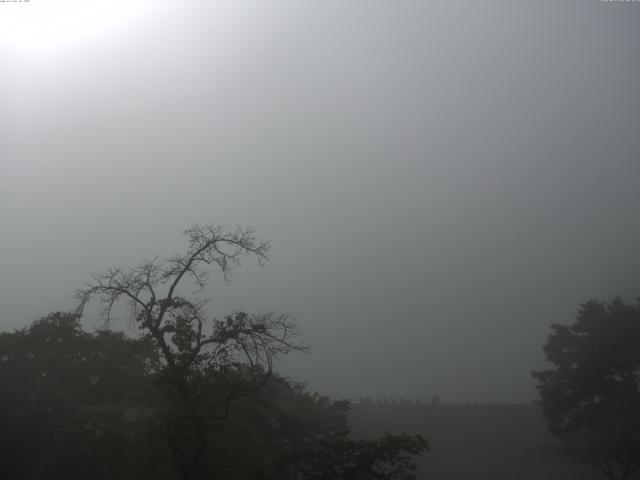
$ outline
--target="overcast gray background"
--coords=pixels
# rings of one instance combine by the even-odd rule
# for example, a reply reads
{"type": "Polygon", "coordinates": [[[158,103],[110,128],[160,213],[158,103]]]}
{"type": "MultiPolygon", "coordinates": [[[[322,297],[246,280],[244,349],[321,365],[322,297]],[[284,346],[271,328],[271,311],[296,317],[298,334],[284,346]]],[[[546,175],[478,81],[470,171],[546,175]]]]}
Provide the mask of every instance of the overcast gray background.
{"type": "MultiPolygon", "coordinates": [[[[278,310],[295,315],[314,353],[289,359],[282,370],[309,383],[309,388],[334,396],[440,397],[445,401],[530,401],[536,397],[530,370],[544,366],[542,347],[552,322],[571,323],[578,303],[593,297],[605,299],[617,294],[630,303],[640,294],[640,94],[640,4],[591,1],[316,1],[232,2],[225,7],[213,1],[158,1],[150,4],[144,17],[121,28],[62,46],[25,50],[6,41],[0,45],[0,328],[20,328],[50,311],[73,309],[73,291],[93,274],[111,265],[133,265],[144,256],[169,255],[185,248],[181,231],[194,222],[250,225],[273,244],[271,260],[263,270],[250,261],[237,270],[230,286],[214,275],[208,291],[212,312],[278,310]]],[[[86,324],[99,325],[93,311],[86,324]]]]}

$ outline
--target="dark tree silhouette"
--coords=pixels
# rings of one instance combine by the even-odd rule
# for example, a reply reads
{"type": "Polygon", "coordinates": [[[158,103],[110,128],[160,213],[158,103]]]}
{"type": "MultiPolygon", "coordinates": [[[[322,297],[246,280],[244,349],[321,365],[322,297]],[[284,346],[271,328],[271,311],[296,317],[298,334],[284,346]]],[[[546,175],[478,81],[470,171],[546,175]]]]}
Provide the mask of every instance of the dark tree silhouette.
{"type": "Polygon", "coordinates": [[[640,395],[638,388],[640,369],[640,305],[626,305],[618,297],[608,303],[591,300],[581,305],[576,316],[576,322],[570,326],[554,324],[544,349],[547,359],[554,365],[553,369],[533,372],[533,376],[539,380],[540,403],[553,435],[566,440],[571,451],[612,480],[625,480],[631,477],[640,464],[640,395]]]}
{"type": "Polygon", "coordinates": [[[379,439],[357,440],[351,438],[348,422],[348,413],[350,406],[349,401],[333,401],[327,397],[306,392],[303,385],[279,379],[270,381],[256,397],[243,399],[241,415],[234,415],[234,422],[224,431],[216,432],[216,439],[212,442],[213,452],[219,459],[216,466],[226,465],[225,470],[232,473],[229,478],[256,478],[276,480],[414,480],[416,468],[414,458],[428,449],[427,441],[419,435],[392,435],[387,433],[379,439]],[[241,472],[250,472],[243,477],[241,472]]]}
{"type": "Polygon", "coordinates": [[[416,467],[413,458],[428,450],[428,442],[421,436],[404,434],[396,435],[386,434],[381,438],[373,440],[355,440],[350,437],[347,416],[349,408],[349,401],[332,401],[326,397],[306,393],[302,390],[294,390],[287,401],[279,402],[280,439],[279,458],[274,478],[285,478],[311,480],[414,480],[416,467]]]}
{"type": "Polygon", "coordinates": [[[252,230],[240,228],[230,232],[219,226],[196,226],[185,231],[190,243],[187,252],[162,261],[155,258],[130,269],[109,269],[78,291],[79,311],[95,296],[100,300],[108,323],[114,306],[123,300],[129,306],[130,318],[141,329],[142,341],[157,352],[162,361],[155,380],[166,402],[154,413],[182,480],[223,479],[330,479],[334,480],[368,478],[407,480],[414,478],[412,457],[428,448],[422,437],[388,435],[377,441],[354,441],[349,438],[346,420],[347,403],[315,402],[299,387],[274,372],[274,360],[291,352],[307,350],[296,340],[297,332],[290,316],[273,313],[251,315],[240,312],[218,319],[207,320],[204,300],[185,298],[184,292],[190,286],[200,292],[206,285],[210,270],[217,267],[228,282],[231,269],[246,255],[254,256],[262,264],[267,258],[270,244],[256,240],[252,230]]]}
{"type": "Polygon", "coordinates": [[[131,414],[156,405],[159,399],[149,374],[158,367],[158,359],[154,352],[138,342],[113,331],[84,332],[81,328],[78,315],[70,313],[53,313],[24,329],[0,334],[0,446],[3,460],[0,464],[0,478],[14,479],[83,478],[163,478],[156,475],[144,476],[141,472],[150,471],[150,466],[162,463],[161,455],[146,463],[141,460],[147,440],[144,427],[131,414]],[[121,428],[117,428],[113,418],[122,418],[126,413],[129,423],[120,422],[121,428]],[[133,471],[134,464],[141,468],[136,476],[126,476],[125,472],[133,471]],[[135,459],[131,449],[124,446],[137,444],[135,459]],[[118,461],[100,461],[117,457],[118,461]],[[96,425],[109,425],[108,429],[96,425]]]}
{"type": "Polygon", "coordinates": [[[414,480],[414,457],[428,448],[421,436],[388,435],[376,440],[351,440],[347,421],[348,403],[308,394],[302,386],[274,372],[274,360],[290,352],[306,350],[296,339],[296,327],[288,316],[272,313],[254,315],[238,312],[219,319],[206,319],[203,300],[185,298],[184,291],[195,286],[199,292],[205,287],[210,267],[219,267],[226,280],[243,255],[253,255],[261,262],[267,258],[268,244],[255,240],[252,230],[239,228],[231,232],[215,226],[195,226],[188,230],[189,246],[186,254],[176,255],[161,263],[156,257],[130,269],[110,269],[78,292],[80,305],[77,313],[53,313],[25,329],[0,335],[0,448],[4,460],[0,464],[0,478],[43,480],[86,478],[124,480],[216,479],[221,480],[344,480],[351,479],[414,480]],[[130,306],[131,321],[139,327],[140,335],[134,339],[106,328],[89,334],[80,327],[80,312],[94,296],[103,302],[108,326],[113,307],[122,300],[130,306]]]}
{"type": "Polygon", "coordinates": [[[184,480],[205,478],[207,469],[206,453],[210,430],[229,418],[231,404],[238,399],[256,394],[273,375],[273,360],[292,351],[300,351],[306,348],[295,342],[296,329],[289,316],[273,313],[250,315],[240,312],[218,319],[208,320],[204,310],[205,302],[201,300],[188,300],[178,294],[181,289],[188,288],[190,281],[200,291],[206,286],[210,267],[217,267],[228,282],[232,267],[239,265],[243,255],[253,255],[261,264],[267,259],[269,243],[257,241],[252,230],[240,228],[230,232],[219,226],[210,225],[196,226],[184,231],[190,241],[186,254],[177,254],[162,262],[155,258],[130,269],[111,269],[93,278],[93,282],[77,292],[80,312],[93,297],[99,297],[108,322],[113,308],[120,300],[128,303],[132,320],[136,322],[145,338],[161,355],[163,366],[158,383],[169,405],[164,417],[166,438],[177,467],[184,480]],[[211,399],[221,398],[222,402],[212,403],[211,399]]]}

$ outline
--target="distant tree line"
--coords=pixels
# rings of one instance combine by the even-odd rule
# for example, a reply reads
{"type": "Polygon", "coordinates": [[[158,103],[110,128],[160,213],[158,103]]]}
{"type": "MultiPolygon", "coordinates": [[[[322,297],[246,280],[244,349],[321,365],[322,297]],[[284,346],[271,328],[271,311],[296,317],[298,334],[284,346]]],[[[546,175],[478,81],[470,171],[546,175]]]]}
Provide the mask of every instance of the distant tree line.
{"type": "Polygon", "coordinates": [[[428,400],[419,397],[415,398],[403,397],[371,397],[361,396],[350,400],[351,406],[360,406],[373,407],[377,406],[384,407],[410,407],[433,408],[529,408],[533,406],[533,403],[486,402],[466,402],[462,403],[450,402],[442,402],[437,395],[428,400]]]}

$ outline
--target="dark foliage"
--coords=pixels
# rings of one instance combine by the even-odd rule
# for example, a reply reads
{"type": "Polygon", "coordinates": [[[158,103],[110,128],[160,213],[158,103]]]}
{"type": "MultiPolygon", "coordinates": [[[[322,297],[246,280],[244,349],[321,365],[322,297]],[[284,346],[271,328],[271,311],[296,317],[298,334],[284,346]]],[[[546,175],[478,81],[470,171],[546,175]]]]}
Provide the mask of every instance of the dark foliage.
{"type": "Polygon", "coordinates": [[[2,396],[0,439],[9,460],[2,462],[2,478],[23,479],[177,479],[183,475],[171,459],[171,438],[185,439],[182,448],[201,448],[186,443],[194,438],[189,429],[195,428],[193,423],[184,423],[184,415],[211,420],[203,425],[206,449],[203,454],[204,478],[229,479],[412,479],[415,468],[412,458],[427,449],[426,441],[419,436],[387,435],[377,440],[354,440],[350,438],[347,417],[349,403],[306,393],[304,388],[273,373],[259,388],[228,403],[231,390],[248,392],[254,387],[256,373],[242,365],[206,372],[193,381],[194,399],[185,411],[174,412],[175,406],[166,401],[163,382],[166,371],[145,344],[111,332],[86,333],[80,327],[77,315],[56,313],[36,322],[28,329],[0,335],[0,388],[11,395],[2,396]]]}
{"type": "Polygon", "coordinates": [[[533,372],[533,376],[539,380],[540,404],[553,434],[566,440],[570,449],[611,479],[629,479],[640,464],[640,394],[638,390],[640,367],[640,305],[626,305],[618,298],[608,303],[592,300],[580,306],[575,323],[569,326],[555,324],[544,348],[548,360],[554,365],[554,369],[533,372]]]}
{"type": "MultiPolygon", "coordinates": [[[[160,400],[152,384],[151,374],[158,368],[158,357],[140,342],[129,339],[118,333],[101,331],[90,334],[81,330],[78,314],[53,313],[22,330],[0,334],[0,445],[0,451],[9,460],[0,463],[0,478],[51,478],[47,472],[63,472],[72,465],[79,471],[92,463],[107,465],[95,459],[106,451],[96,443],[91,452],[72,454],[65,446],[71,435],[75,435],[74,447],[86,448],[92,444],[89,439],[107,441],[115,423],[105,420],[107,414],[125,409],[150,408],[160,400]],[[104,429],[98,428],[99,423],[110,428],[104,429]]],[[[112,448],[124,445],[120,435],[112,443],[112,448]]],[[[115,455],[119,451],[109,448],[110,455],[115,455]]]]}
{"type": "Polygon", "coordinates": [[[364,479],[413,480],[413,458],[428,448],[421,436],[387,435],[378,440],[358,441],[350,439],[347,424],[348,404],[306,393],[303,387],[277,375],[273,362],[285,354],[306,349],[295,341],[296,330],[289,316],[273,313],[251,315],[239,312],[217,319],[207,319],[203,301],[178,296],[186,281],[201,289],[206,285],[208,266],[218,266],[226,279],[243,254],[255,255],[261,263],[268,254],[268,243],[256,241],[251,230],[240,228],[230,233],[217,226],[195,226],[186,231],[190,245],[185,255],[175,255],[163,262],[153,258],[131,269],[110,269],[78,292],[80,311],[95,296],[104,306],[108,328],[113,306],[123,300],[130,306],[131,319],[140,329],[140,337],[134,340],[106,329],[89,335],[80,328],[79,314],[52,314],[24,330],[0,335],[0,388],[11,393],[0,400],[0,450],[10,454],[10,461],[2,462],[2,478],[23,479],[213,479],[271,479],[275,480],[364,479]]]}

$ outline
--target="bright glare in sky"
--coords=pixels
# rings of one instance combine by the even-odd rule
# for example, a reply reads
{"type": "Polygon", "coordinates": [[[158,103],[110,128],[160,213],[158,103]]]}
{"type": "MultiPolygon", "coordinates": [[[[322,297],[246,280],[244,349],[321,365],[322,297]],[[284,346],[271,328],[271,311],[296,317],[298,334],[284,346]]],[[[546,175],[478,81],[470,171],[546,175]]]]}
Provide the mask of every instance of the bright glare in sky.
{"type": "Polygon", "coordinates": [[[72,45],[90,38],[111,33],[133,21],[142,19],[144,6],[150,3],[150,0],[45,0],[13,1],[0,2],[0,47],[25,49],[46,50],[72,45]]]}

